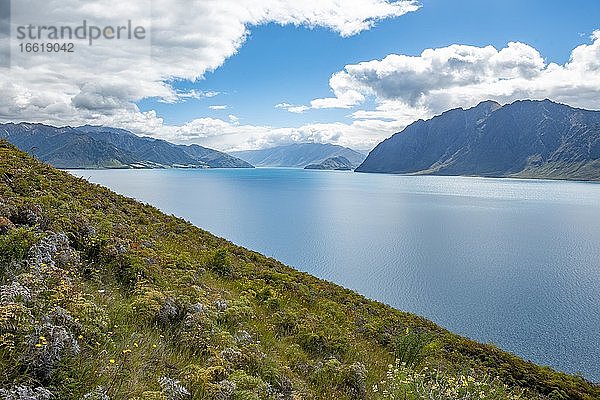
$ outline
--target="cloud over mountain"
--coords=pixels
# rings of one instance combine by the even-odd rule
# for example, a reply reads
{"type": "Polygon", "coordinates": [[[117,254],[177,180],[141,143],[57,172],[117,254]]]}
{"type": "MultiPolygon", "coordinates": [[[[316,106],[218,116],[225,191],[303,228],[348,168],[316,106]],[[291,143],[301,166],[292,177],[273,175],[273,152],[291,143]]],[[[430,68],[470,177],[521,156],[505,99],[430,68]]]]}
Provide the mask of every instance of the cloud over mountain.
{"type": "Polygon", "coordinates": [[[434,49],[427,49],[417,56],[391,54],[380,60],[373,60],[345,66],[344,70],[334,73],[329,82],[334,97],[314,99],[311,103],[312,108],[348,108],[359,105],[369,96],[375,98],[378,103],[377,110],[368,114],[360,111],[355,114],[355,118],[372,118],[401,117],[403,111],[409,114],[426,109],[433,113],[438,113],[446,109],[460,106],[467,107],[488,99],[506,103],[521,98],[543,99],[548,98],[581,107],[600,108],[600,31],[592,33],[592,43],[580,45],[572,51],[570,60],[565,64],[546,63],[538,50],[524,43],[514,42],[499,50],[491,46],[480,47],[463,45],[455,45],[434,49]]]}

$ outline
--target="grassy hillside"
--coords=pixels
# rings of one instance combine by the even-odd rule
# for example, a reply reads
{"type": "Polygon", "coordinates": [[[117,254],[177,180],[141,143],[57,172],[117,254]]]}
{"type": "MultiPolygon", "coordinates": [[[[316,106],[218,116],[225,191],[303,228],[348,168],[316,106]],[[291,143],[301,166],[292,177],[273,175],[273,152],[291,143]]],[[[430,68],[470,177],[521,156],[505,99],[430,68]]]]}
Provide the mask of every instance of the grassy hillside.
{"type": "Polygon", "coordinates": [[[6,143],[0,141],[0,398],[15,399],[236,399],[537,399],[599,399],[600,389],[581,378],[542,368],[489,345],[479,344],[446,331],[424,319],[369,300],[353,292],[305,274],[207,233],[187,222],[35,161],[6,143]]]}

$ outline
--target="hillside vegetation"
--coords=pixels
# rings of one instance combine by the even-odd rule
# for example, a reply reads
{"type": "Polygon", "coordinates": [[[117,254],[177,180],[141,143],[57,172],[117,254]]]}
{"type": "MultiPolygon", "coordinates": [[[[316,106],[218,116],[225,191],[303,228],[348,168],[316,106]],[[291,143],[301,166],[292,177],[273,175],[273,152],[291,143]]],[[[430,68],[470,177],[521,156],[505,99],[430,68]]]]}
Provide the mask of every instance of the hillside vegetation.
{"type": "Polygon", "coordinates": [[[292,269],[280,263],[216,237],[184,221],[36,161],[5,142],[0,142],[0,399],[234,399],[582,399],[600,399],[600,388],[580,378],[543,368],[495,348],[454,335],[424,319],[369,300],[353,292],[292,269]]]}

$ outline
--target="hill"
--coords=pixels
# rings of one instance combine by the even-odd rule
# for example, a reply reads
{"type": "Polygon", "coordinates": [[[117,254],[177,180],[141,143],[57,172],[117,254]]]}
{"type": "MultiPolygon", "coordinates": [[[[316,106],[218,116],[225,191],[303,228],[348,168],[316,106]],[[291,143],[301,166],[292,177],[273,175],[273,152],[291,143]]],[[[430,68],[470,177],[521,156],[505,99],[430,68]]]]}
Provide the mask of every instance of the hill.
{"type": "Polygon", "coordinates": [[[196,145],[176,145],[163,140],[146,137],[141,137],[122,129],[98,126],[65,127],[59,128],[41,124],[20,123],[16,124],[0,124],[0,139],[5,139],[23,150],[31,153],[41,160],[59,168],[160,168],[177,167],[222,168],[249,168],[253,166],[241,160],[221,152],[196,145]]]}
{"type": "Polygon", "coordinates": [[[235,245],[198,228],[185,221],[44,164],[0,140],[0,397],[11,399],[221,399],[429,399],[477,398],[482,399],[599,399],[600,388],[580,378],[540,367],[489,345],[480,344],[451,333],[426,320],[367,299],[351,291],[297,271],[271,259],[235,245]]]}
{"type": "Polygon", "coordinates": [[[352,170],[357,165],[354,165],[346,158],[342,156],[338,156],[336,157],[332,157],[327,159],[320,163],[316,164],[310,164],[303,168],[305,169],[330,170],[352,170]]]}
{"type": "Polygon", "coordinates": [[[300,143],[259,150],[255,150],[235,152],[229,153],[259,167],[290,167],[303,168],[310,164],[318,164],[329,158],[334,157],[342,156],[346,158],[354,165],[358,165],[366,158],[363,154],[351,149],[337,145],[316,143],[300,143]]]}
{"type": "Polygon", "coordinates": [[[357,168],[356,172],[371,172],[413,174],[462,175],[505,177],[600,180],[600,112],[579,109],[545,100],[541,101],[519,101],[503,106],[491,101],[484,102],[471,109],[456,109],[448,111],[427,121],[419,120],[381,143],[370,153],[364,163],[357,168]]]}

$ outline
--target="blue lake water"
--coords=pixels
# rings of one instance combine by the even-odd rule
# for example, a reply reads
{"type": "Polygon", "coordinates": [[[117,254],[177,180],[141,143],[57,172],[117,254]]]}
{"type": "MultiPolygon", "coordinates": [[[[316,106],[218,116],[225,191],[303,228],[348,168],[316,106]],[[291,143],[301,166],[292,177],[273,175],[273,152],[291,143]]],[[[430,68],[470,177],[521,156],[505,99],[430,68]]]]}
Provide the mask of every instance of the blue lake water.
{"type": "Polygon", "coordinates": [[[154,205],[238,244],[276,258],[296,268],[355,290],[371,298],[426,317],[455,332],[482,342],[490,342],[530,360],[571,373],[579,372],[592,381],[600,382],[600,184],[558,181],[386,175],[292,169],[223,169],[219,170],[130,170],[70,171],[123,194],[154,205]]]}

